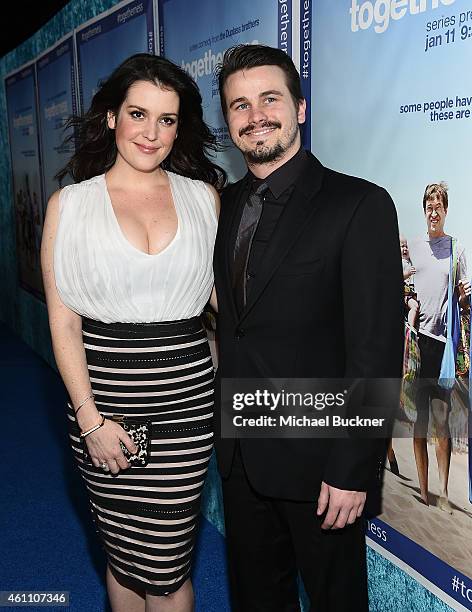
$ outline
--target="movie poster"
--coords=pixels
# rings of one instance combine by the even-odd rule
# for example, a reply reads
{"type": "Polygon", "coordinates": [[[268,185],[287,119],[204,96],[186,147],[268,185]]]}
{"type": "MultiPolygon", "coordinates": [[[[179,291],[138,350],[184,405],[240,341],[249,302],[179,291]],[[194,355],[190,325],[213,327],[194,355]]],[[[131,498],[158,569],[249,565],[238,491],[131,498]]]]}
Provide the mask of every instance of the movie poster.
{"type": "Polygon", "coordinates": [[[242,177],[246,171],[245,163],[240,153],[232,146],[228,130],[221,112],[218,84],[215,69],[222,59],[224,51],[233,45],[245,43],[261,43],[281,48],[291,56],[293,52],[292,43],[293,35],[292,0],[271,3],[264,0],[246,0],[236,3],[227,2],[217,6],[213,0],[203,0],[197,3],[190,4],[185,0],[162,0],[159,4],[159,33],[161,54],[184,68],[196,81],[202,94],[205,119],[217,137],[218,141],[225,149],[218,157],[219,163],[228,171],[230,180],[236,180],[242,177]]]}
{"type": "MultiPolygon", "coordinates": [[[[472,12],[468,0],[340,1],[314,0],[312,8],[311,77],[311,148],[325,166],[370,180],[386,188],[394,200],[398,214],[405,285],[405,332],[407,340],[406,369],[415,381],[421,371],[437,372],[429,391],[405,387],[385,478],[383,515],[369,523],[368,543],[401,566],[455,609],[472,609],[472,506],[470,498],[469,452],[467,423],[470,413],[467,356],[470,337],[470,303],[463,295],[464,283],[470,282],[472,271],[472,208],[469,202],[470,143],[472,138],[472,12]],[[436,381],[448,337],[456,353],[456,381],[452,390],[444,390],[436,381]]],[[[365,245],[366,274],[368,272],[369,244],[365,245]]]]}
{"type": "Polygon", "coordinates": [[[19,283],[21,287],[38,297],[43,298],[43,290],[40,266],[40,249],[43,221],[43,211],[40,170],[40,157],[38,137],[38,122],[36,106],[36,77],[34,64],[29,64],[7,77],[5,81],[12,175],[18,272],[19,283]]]}
{"type": "Polygon", "coordinates": [[[72,182],[72,178],[68,175],[60,183],[54,176],[65,166],[74,151],[74,141],[65,142],[65,138],[71,134],[64,131],[65,126],[69,116],[77,114],[76,91],[76,80],[73,41],[73,37],[69,36],[58,43],[39,58],[36,63],[36,68],[38,84],[38,101],[43,187],[43,201],[45,206],[53,193],[61,187],[72,182]]]}
{"type": "Polygon", "coordinates": [[[117,5],[110,10],[89,21],[76,30],[76,38],[79,92],[80,108],[82,112],[86,112],[94,95],[98,89],[102,81],[106,79],[116,67],[128,57],[137,53],[155,53],[157,49],[154,36],[154,12],[152,0],[135,0],[131,2],[123,2],[117,5]]]}

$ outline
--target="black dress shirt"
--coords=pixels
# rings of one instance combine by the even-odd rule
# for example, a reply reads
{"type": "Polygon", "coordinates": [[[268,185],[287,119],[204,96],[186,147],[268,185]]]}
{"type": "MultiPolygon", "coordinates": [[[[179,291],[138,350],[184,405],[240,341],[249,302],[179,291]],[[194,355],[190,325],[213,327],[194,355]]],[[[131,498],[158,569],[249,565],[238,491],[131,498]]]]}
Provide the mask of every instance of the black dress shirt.
{"type": "MultiPolygon", "coordinates": [[[[289,201],[294,189],[296,181],[302,172],[308,158],[304,149],[300,148],[297,154],[263,180],[268,186],[268,190],[265,195],[262,213],[252,243],[248,258],[246,285],[246,292],[249,296],[251,283],[256,276],[258,268],[263,257],[268,244],[285,206],[289,201]]],[[[243,190],[242,198],[247,199],[253,181],[261,182],[249,171],[247,177],[247,189],[243,190]]]]}

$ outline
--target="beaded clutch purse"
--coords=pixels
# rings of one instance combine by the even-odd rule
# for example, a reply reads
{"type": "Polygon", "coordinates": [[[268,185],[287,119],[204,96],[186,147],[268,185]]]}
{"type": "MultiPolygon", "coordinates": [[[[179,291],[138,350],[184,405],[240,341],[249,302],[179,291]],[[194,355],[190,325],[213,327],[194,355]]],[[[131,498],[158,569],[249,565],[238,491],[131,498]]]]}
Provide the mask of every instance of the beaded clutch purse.
{"type": "MultiPolygon", "coordinates": [[[[144,467],[148,464],[150,452],[150,443],[151,421],[125,417],[118,415],[111,417],[107,417],[120,425],[131,438],[138,450],[132,455],[121,441],[120,445],[124,455],[131,465],[135,465],[140,467],[144,467]]],[[[87,447],[85,439],[82,440],[83,448],[83,457],[85,462],[92,463],[87,447]]]]}

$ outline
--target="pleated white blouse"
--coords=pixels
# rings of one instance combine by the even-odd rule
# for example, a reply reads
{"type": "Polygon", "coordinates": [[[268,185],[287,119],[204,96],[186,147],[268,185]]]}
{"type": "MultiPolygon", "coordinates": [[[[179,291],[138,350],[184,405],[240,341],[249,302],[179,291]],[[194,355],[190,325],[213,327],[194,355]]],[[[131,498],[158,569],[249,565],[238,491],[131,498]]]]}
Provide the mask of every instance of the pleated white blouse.
{"type": "Polygon", "coordinates": [[[200,315],[209,298],[213,285],[212,257],[217,225],[214,196],[205,183],[167,172],[178,221],[177,233],[171,243],[158,254],[150,255],[134,247],[124,236],[114,212],[104,176],[100,175],[77,184],[67,186],[62,189],[59,200],[60,214],[54,249],[54,268],[57,290],[63,303],[80,315],[103,322],[129,322],[133,323],[171,321],[200,315]]]}

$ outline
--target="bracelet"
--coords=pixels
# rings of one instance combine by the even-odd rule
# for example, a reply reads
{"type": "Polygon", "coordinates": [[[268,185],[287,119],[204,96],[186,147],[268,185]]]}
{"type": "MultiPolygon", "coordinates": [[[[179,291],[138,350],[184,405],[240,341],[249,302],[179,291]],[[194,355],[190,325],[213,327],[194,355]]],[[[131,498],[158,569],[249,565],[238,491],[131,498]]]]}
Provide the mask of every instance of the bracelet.
{"type": "Polygon", "coordinates": [[[100,414],[100,415],[102,418],[101,422],[90,429],[80,434],[80,438],[84,438],[90,434],[97,430],[103,426],[105,422],[105,416],[100,414]]]}
{"type": "Polygon", "coordinates": [[[79,405],[75,411],[75,414],[76,416],[79,411],[89,400],[94,398],[95,397],[93,393],[92,393],[86,397],[79,405]]]}

